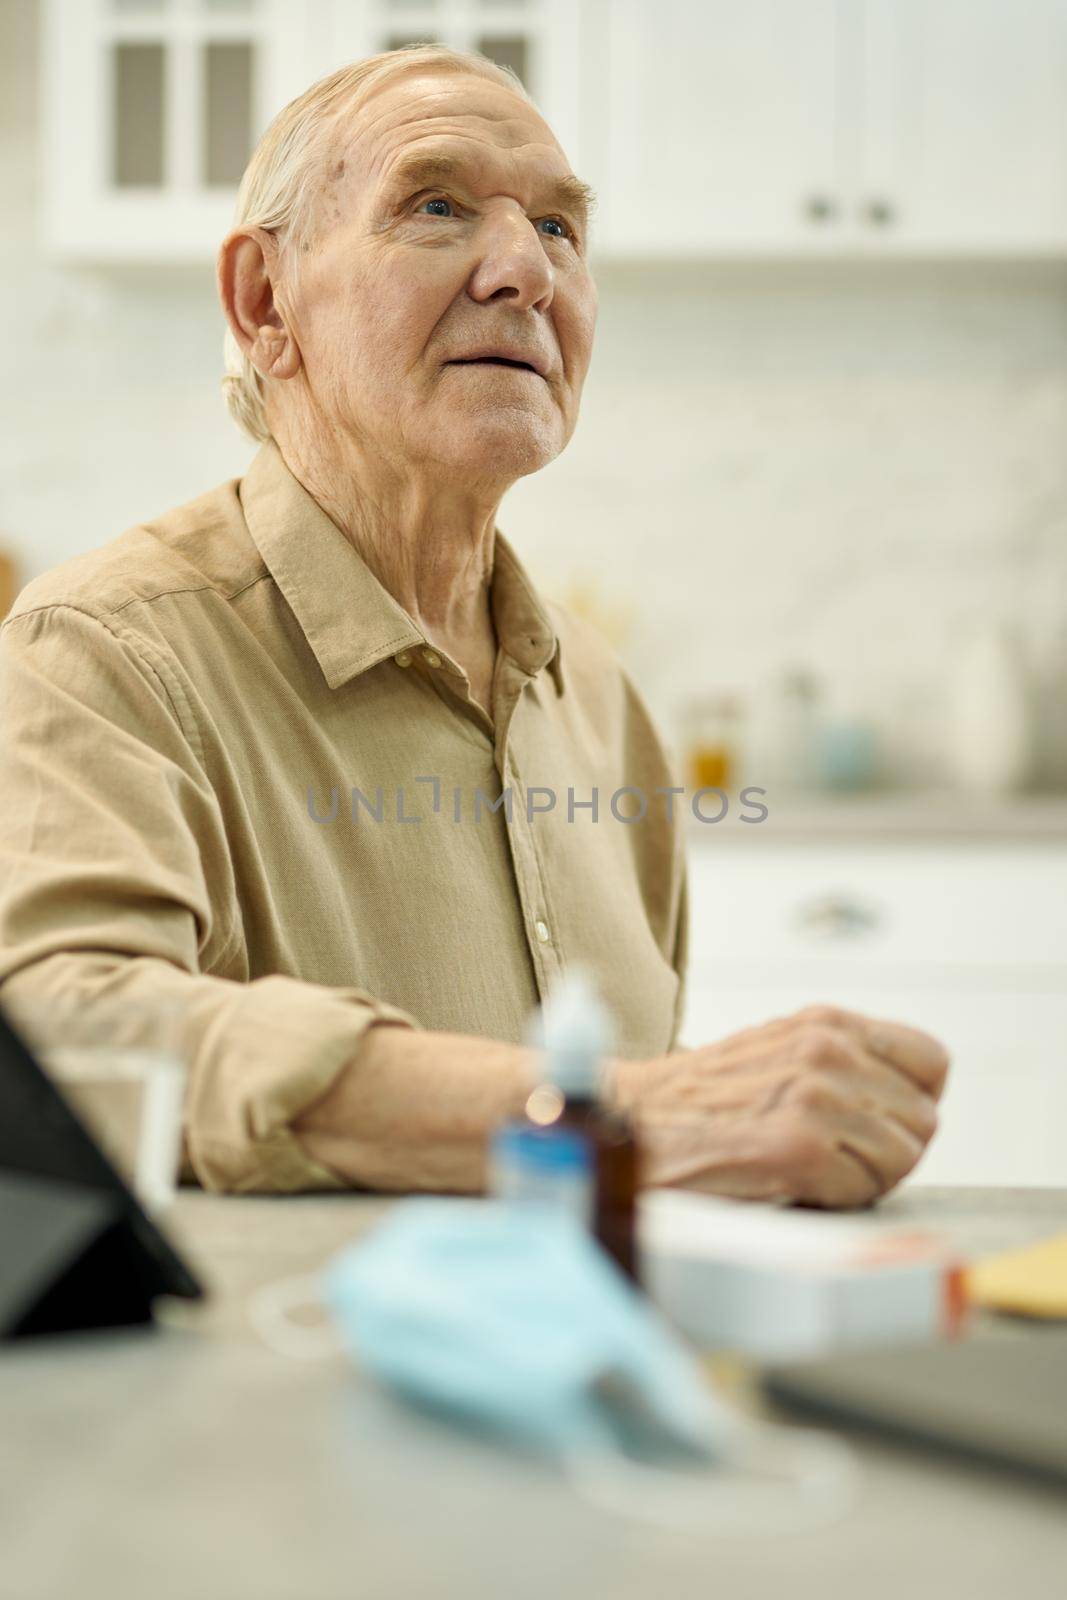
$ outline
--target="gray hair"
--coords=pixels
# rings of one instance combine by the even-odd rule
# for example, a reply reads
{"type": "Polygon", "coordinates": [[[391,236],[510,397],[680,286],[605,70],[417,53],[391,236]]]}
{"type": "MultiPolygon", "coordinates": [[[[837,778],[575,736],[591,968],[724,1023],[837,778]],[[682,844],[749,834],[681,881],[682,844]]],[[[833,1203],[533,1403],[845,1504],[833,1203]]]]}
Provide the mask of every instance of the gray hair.
{"type": "MultiPolygon", "coordinates": [[[[328,133],[340,116],[357,108],[359,97],[402,71],[416,67],[467,70],[498,81],[531,100],[517,74],[476,52],[461,52],[439,44],[413,44],[358,60],[319,80],[280,111],[260,139],[248,163],[237,195],[233,227],[256,226],[279,235],[285,260],[296,260],[300,245],[308,239],[316,187],[316,169],[322,166],[328,133]]],[[[271,437],[266,411],[263,379],[227,327],[224,342],[223,391],[229,411],[241,430],[260,443],[271,437]]]]}

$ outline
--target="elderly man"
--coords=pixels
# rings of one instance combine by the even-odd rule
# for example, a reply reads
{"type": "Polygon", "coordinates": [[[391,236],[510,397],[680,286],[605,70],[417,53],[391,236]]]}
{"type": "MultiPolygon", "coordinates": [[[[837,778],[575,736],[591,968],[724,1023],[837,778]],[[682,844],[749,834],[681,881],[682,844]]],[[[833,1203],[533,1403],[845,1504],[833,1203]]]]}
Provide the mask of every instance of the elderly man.
{"type": "Polygon", "coordinates": [[[487,1130],[521,1108],[530,1088],[529,1014],[570,962],[591,968],[618,1026],[607,1091],[640,1121],[648,1180],[840,1207],[871,1202],[912,1169],[933,1132],[948,1061],[935,1040],[903,1026],[819,1007],[698,1049],[677,1049],[686,946],[683,832],[668,760],[639,695],[595,632],[541,598],[495,521],[507,487],[553,460],[572,437],[593,342],[597,298],[586,251],[590,195],[515,77],[479,57],[421,46],[357,62],[315,85],[280,114],[253,155],[217,271],[228,326],[230,409],[262,445],[248,472],[30,583],[2,631],[0,1002],[37,1037],[70,1025],[120,1043],[149,1039],[175,1015],[189,1069],[184,1174],[214,1189],[478,1189],[487,1130]]]}

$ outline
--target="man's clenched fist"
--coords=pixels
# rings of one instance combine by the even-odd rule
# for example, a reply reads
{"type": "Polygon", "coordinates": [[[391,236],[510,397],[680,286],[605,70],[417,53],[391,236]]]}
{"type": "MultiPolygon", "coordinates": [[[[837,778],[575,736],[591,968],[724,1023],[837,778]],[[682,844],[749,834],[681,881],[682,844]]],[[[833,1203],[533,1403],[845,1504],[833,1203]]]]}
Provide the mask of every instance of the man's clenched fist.
{"type": "Polygon", "coordinates": [[[646,1152],[645,1181],[656,1185],[677,1185],[740,1198],[777,1199],[836,1209],[867,1205],[889,1191],[915,1167],[937,1127],[937,1105],[950,1066],[947,1052],[934,1038],[914,1028],[826,1006],[814,1006],[709,1045],[644,1062],[621,1060],[614,1064],[614,1097],[636,1120],[646,1152]]]}

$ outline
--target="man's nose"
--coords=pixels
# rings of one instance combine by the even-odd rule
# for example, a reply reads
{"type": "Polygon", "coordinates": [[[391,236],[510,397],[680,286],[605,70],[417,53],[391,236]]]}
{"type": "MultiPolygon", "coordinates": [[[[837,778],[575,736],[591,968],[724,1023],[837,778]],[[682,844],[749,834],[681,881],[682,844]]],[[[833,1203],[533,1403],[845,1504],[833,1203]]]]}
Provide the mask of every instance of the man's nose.
{"type": "Polygon", "coordinates": [[[516,307],[546,309],[553,298],[555,271],[535,226],[523,213],[510,213],[486,219],[479,230],[480,258],[467,288],[474,299],[484,302],[496,297],[510,300],[516,307]]]}

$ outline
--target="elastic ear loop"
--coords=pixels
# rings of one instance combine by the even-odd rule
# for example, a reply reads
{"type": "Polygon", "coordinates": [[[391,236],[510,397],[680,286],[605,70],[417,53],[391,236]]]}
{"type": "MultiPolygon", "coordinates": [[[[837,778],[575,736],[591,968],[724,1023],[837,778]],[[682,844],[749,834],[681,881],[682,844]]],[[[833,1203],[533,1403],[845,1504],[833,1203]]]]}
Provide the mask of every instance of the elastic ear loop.
{"type": "Polygon", "coordinates": [[[315,1275],[300,1275],[277,1280],[262,1287],[253,1294],[247,1303],[249,1320],[264,1344],[278,1354],[302,1360],[322,1360],[343,1350],[344,1345],[334,1324],[328,1323],[318,1326],[306,1326],[294,1321],[290,1314],[294,1310],[310,1307],[322,1308],[322,1281],[315,1275]]]}
{"type": "Polygon", "coordinates": [[[862,1476],[853,1450],[841,1439],[822,1432],[742,1419],[735,1426],[725,1452],[719,1448],[719,1459],[691,1472],[636,1461],[610,1450],[570,1452],[564,1459],[567,1472],[576,1489],[591,1503],[621,1516],[667,1528],[745,1535],[772,1535],[806,1531],[837,1521],[853,1508],[862,1476]]]}

